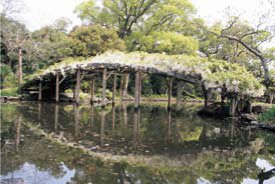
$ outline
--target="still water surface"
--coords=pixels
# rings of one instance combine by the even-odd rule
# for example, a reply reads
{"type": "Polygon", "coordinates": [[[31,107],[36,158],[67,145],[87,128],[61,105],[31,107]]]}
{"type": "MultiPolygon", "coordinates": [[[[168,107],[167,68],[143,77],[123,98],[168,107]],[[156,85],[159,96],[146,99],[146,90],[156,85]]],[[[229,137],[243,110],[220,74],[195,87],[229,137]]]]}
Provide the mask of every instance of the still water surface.
{"type": "MultiPolygon", "coordinates": [[[[91,183],[95,184],[130,183],[174,183],[197,184],[259,184],[258,174],[275,168],[275,134],[258,130],[241,127],[233,120],[217,120],[198,117],[195,112],[201,107],[196,104],[184,104],[172,107],[172,111],[168,112],[164,104],[142,104],[140,111],[134,111],[133,104],[118,104],[114,108],[108,107],[104,110],[98,107],[88,106],[77,106],[69,104],[33,103],[10,103],[1,105],[1,184],[19,184],[23,183],[38,184],[58,184],[91,183]],[[95,153],[112,155],[112,162],[104,162],[100,159],[78,149],[56,143],[46,138],[29,127],[36,127],[49,135],[70,145],[76,145],[95,153]],[[121,161],[113,162],[120,157],[128,158],[128,161],[121,161]]],[[[275,184],[275,178],[268,175],[269,179],[264,180],[263,184],[275,184]]]]}

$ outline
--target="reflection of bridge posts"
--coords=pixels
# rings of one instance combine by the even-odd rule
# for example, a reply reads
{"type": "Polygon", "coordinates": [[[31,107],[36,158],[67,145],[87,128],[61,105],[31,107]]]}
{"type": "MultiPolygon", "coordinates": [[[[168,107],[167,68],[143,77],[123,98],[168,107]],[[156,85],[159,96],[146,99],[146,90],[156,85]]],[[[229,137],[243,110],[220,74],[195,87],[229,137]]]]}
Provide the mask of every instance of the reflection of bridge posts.
{"type": "Polygon", "coordinates": [[[138,126],[138,113],[135,109],[134,113],[134,117],[133,130],[133,147],[136,148],[137,144],[137,136],[138,132],[137,134],[138,126]]]}
{"type": "Polygon", "coordinates": [[[55,133],[56,133],[58,126],[58,121],[59,109],[59,105],[57,104],[55,104],[55,109],[54,122],[54,127],[55,133]]]}
{"type": "Polygon", "coordinates": [[[170,110],[168,106],[168,111],[167,126],[167,144],[170,140],[171,130],[171,108],[170,110]]]}
{"type": "Polygon", "coordinates": [[[95,81],[94,76],[91,81],[91,92],[90,90],[91,95],[90,104],[93,104],[94,99],[93,101],[94,97],[94,89],[95,83],[94,85],[95,81]]]}
{"type": "Polygon", "coordinates": [[[117,74],[114,74],[113,81],[113,87],[112,100],[112,104],[114,107],[115,102],[116,88],[117,78],[117,74]]]}
{"type": "Polygon", "coordinates": [[[114,137],[115,123],[115,107],[113,104],[112,109],[112,134],[114,137]]]}
{"type": "Polygon", "coordinates": [[[59,102],[59,73],[56,73],[56,92],[55,101],[58,102],[59,102]]]}
{"type": "MultiPolygon", "coordinates": [[[[123,128],[125,132],[127,132],[128,124],[128,120],[127,116],[128,118],[127,111],[127,106],[124,104],[122,104],[123,108],[123,115],[124,123],[123,128]]],[[[124,135],[126,135],[125,133],[124,135]]]]}
{"type": "Polygon", "coordinates": [[[41,102],[38,102],[38,123],[40,123],[41,117],[41,102]]]}
{"type": "Polygon", "coordinates": [[[106,81],[107,69],[105,68],[103,69],[102,78],[102,108],[105,108],[106,104],[106,81]]]}
{"type": "Polygon", "coordinates": [[[75,103],[73,107],[74,109],[74,113],[75,127],[75,138],[78,139],[79,133],[79,116],[80,118],[79,111],[79,106],[76,104],[75,103]]]}
{"type": "Polygon", "coordinates": [[[100,142],[102,148],[104,145],[104,138],[105,124],[105,114],[106,116],[104,109],[101,113],[101,123],[100,138],[100,142]]]}
{"type": "Polygon", "coordinates": [[[42,81],[40,81],[39,84],[38,99],[40,102],[42,99],[42,81]]]}
{"type": "Polygon", "coordinates": [[[134,111],[134,117],[133,132],[133,139],[134,147],[136,147],[139,142],[139,133],[140,117],[140,109],[136,110],[138,111],[134,111]]]}
{"type": "Polygon", "coordinates": [[[21,124],[21,116],[19,115],[17,115],[16,124],[16,151],[17,153],[19,149],[20,139],[21,124]]]}
{"type": "Polygon", "coordinates": [[[171,108],[171,102],[172,90],[173,78],[169,78],[168,81],[168,110],[172,109],[171,108]]]}
{"type": "Polygon", "coordinates": [[[90,121],[91,127],[93,127],[94,121],[94,106],[91,106],[91,114],[90,121]]]}

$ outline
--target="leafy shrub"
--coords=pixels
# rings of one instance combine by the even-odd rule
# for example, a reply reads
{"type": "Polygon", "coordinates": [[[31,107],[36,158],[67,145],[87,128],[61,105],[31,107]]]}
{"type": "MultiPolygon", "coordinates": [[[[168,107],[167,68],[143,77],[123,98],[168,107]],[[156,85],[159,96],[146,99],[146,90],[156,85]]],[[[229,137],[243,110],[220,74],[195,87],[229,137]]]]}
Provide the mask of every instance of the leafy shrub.
{"type": "Polygon", "coordinates": [[[258,120],[261,121],[269,123],[269,122],[271,123],[275,123],[275,106],[271,107],[273,108],[267,110],[261,114],[259,115],[258,120]]]}
{"type": "Polygon", "coordinates": [[[12,88],[9,88],[1,90],[0,91],[1,96],[19,96],[18,88],[16,87],[12,88]]]}

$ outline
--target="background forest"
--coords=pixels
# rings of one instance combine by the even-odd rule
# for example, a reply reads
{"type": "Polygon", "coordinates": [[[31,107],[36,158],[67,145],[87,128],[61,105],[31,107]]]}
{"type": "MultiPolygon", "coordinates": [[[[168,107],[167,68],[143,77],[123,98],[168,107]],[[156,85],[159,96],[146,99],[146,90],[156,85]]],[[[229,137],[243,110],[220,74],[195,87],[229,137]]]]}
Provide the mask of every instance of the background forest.
{"type": "MultiPolygon", "coordinates": [[[[141,51],[151,53],[164,53],[168,55],[176,55],[181,54],[189,56],[198,56],[207,58],[213,62],[213,71],[225,66],[220,62],[215,63],[216,60],[222,60],[229,63],[236,63],[244,67],[260,82],[268,88],[267,92],[270,102],[273,102],[274,81],[275,73],[273,63],[275,56],[275,46],[264,46],[272,40],[274,44],[275,24],[273,19],[275,12],[275,2],[266,0],[270,7],[257,18],[254,25],[238,16],[232,16],[230,10],[224,13],[227,17],[226,22],[216,22],[211,25],[206,24],[204,20],[196,17],[196,8],[187,0],[103,0],[102,6],[98,6],[95,0],[89,0],[79,4],[74,11],[82,21],[82,25],[69,29],[71,22],[65,18],[58,19],[51,25],[46,26],[32,32],[28,30],[24,24],[17,19],[15,15],[23,8],[17,5],[16,0],[2,0],[1,25],[1,95],[18,95],[18,87],[24,83],[24,78],[42,69],[59,62],[69,57],[80,57],[87,58],[101,54],[108,50],[118,50],[126,52],[141,51]]],[[[164,80],[161,76],[145,75],[143,82],[142,95],[165,95],[168,90],[164,80]]],[[[194,98],[202,96],[201,87],[186,84],[182,95],[194,98]]],[[[128,91],[124,89],[123,95],[133,94],[134,82],[127,74],[119,83],[118,87],[124,85],[128,91]]],[[[81,87],[83,92],[88,92],[90,86],[84,82],[81,87]]]]}

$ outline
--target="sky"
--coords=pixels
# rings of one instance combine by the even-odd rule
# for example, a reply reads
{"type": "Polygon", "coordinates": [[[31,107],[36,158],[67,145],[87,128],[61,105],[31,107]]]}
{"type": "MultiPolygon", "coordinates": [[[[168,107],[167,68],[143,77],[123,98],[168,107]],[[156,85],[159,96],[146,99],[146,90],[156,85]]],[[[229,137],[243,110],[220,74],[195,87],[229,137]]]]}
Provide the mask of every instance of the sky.
{"type": "MultiPolygon", "coordinates": [[[[36,30],[46,25],[50,25],[57,19],[63,17],[69,18],[72,22],[71,28],[75,25],[80,25],[81,23],[80,19],[73,13],[73,11],[77,5],[86,0],[20,0],[24,2],[24,7],[22,15],[20,15],[20,21],[24,22],[29,30],[32,31],[36,30]]],[[[238,15],[249,21],[251,24],[255,24],[255,17],[260,10],[266,7],[260,3],[263,0],[188,0],[193,4],[197,10],[197,16],[202,18],[209,24],[211,24],[218,20],[225,20],[226,17],[224,12],[227,7],[231,7],[231,11],[234,15],[238,15]]],[[[275,0],[271,0],[275,2],[275,0]]]]}

